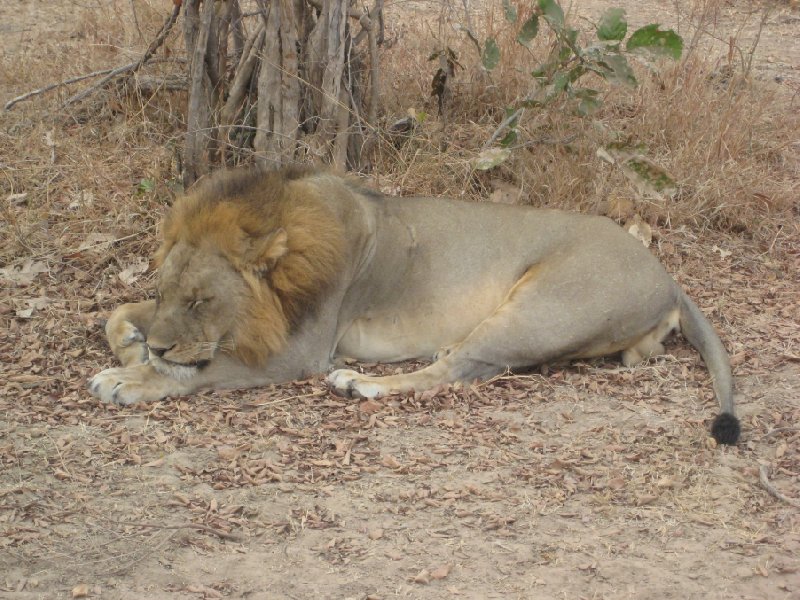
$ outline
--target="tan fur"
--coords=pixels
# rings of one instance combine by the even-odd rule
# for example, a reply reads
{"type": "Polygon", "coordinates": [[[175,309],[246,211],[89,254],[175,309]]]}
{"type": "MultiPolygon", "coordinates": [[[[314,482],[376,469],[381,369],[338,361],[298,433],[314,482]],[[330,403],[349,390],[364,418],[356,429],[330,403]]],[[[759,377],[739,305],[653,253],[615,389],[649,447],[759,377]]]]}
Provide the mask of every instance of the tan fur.
{"type": "Polygon", "coordinates": [[[643,245],[606,218],[524,207],[421,198],[389,198],[360,189],[351,181],[318,172],[291,169],[277,172],[237,171],[214,176],[176,203],[163,228],[164,240],[157,254],[160,271],[156,301],[123,306],[109,319],[108,340],[125,367],[105,370],[93,378],[90,389],[103,400],[125,404],[213,387],[249,387],[304,377],[328,370],[337,356],[377,362],[436,356],[432,365],[417,371],[379,378],[348,369],[331,372],[328,382],[340,394],[369,397],[492,376],[507,369],[567,359],[588,358],[619,352],[628,365],[663,351],[662,338],[680,328],[708,364],[722,411],[712,430],[718,441],[734,444],[740,429],[733,410],[733,385],[727,353],[709,322],[643,245]]]}

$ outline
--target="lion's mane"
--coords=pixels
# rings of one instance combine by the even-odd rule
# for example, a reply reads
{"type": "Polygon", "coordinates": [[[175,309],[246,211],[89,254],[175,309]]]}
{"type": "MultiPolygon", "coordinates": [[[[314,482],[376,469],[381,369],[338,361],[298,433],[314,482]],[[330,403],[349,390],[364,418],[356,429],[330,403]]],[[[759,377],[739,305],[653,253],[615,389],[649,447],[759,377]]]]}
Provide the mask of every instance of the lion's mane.
{"type": "Polygon", "coordinates": [[[177,200],[163,226],[163,241],[156,255],[156,264],[161,264],[175,244],[182,241],[202,251],[221,253],[247,282],[250,292],[243,314],[237,316],[237,326],[233,334],[233,354],[249,365],[262,363],[282,349],[288,336],[307,314],[315,309],[340,272],[345,254],[344,228],[337,215],[320,200],[326,194],[324,178],[313,183],[308,180],[315,172],[299,168],[270,171],[255,169],[223,171],[200,182],[191,192],[177,200]]]}

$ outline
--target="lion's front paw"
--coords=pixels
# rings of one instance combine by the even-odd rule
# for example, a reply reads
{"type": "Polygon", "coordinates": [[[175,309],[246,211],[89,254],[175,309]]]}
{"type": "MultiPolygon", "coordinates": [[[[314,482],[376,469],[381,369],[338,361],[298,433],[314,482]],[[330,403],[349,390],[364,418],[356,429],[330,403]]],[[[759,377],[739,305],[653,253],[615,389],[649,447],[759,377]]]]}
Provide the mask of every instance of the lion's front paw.
{"type": "Polygon", "coordinates": [[[126,320],[117,320],[108,324],[106,330],[108,340],[113,352],[117,356],[124,366],[131,366],[145,363],[148,359],[149,355],[149,351],[144,336],[139,329],[130,322],[126,320]]]}
{"type": "Polygon", "coordinates": [[[139,402],[146,402],[158,400],[172,393],[161,384],[163,379],[150,365],[137,365],[132,367],[110,368],[100,372],[90,380],[88,386],[91,393],[103,402],[124,405],[129,405],[139,402]]]}
{"type": "Polygon", "coordinates": [[[372,398],[382,396],[387,394],[385,387],[374,378],[364,375],[352,370],[340,369],[332,372],[327,379],[336,394],[351,398],[372,398]]]}

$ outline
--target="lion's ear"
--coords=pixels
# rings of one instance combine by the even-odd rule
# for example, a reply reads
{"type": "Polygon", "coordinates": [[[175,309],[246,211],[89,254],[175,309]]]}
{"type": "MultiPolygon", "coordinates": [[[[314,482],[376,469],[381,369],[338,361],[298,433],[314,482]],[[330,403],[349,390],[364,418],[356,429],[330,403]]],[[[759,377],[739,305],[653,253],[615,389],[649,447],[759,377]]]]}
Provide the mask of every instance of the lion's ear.
{"type": "Polygon", "coordinates": [[[288,236],[286,232],[283,228],[279,228],[265,236],[257,238],[251,240],[250,248],[245,252],[245,259],[248,266],[258,272],[264,272],[272,268],[277,260],[284,256],[288,251],[288,236]]]}

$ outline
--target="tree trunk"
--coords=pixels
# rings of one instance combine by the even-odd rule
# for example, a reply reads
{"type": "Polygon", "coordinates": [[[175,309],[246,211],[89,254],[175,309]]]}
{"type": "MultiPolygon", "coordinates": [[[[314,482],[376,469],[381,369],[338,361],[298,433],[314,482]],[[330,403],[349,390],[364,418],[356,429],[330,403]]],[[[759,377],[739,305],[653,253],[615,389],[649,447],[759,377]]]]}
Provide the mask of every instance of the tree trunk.
{"type": "Polygon", "coordinates": [[[184,0],[184,30],[189,66],[189,95],[186,137],[184,147],[184,183],[186,187],[213,168],[252,160],[274,166],[296,162],[332,163],[340,167],[358,166],[366,115],[374,128],[379,111],[377,49],[382,39],[382,0],[368,12],[353,0],[257,0],[258,14],[243,15],[238,0],[184,0]]]}

